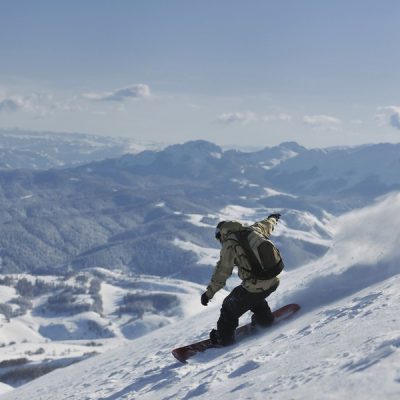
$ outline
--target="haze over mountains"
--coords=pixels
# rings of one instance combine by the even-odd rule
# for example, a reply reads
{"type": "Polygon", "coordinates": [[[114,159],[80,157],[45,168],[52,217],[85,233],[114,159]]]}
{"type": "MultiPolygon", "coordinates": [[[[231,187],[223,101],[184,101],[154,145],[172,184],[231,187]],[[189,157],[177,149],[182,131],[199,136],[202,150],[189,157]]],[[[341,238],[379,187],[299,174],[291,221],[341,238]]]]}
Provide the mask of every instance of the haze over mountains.
{"type": "Polygon", "coordinates": [[[148,149],[162,149],[164,145],[149,142],[143,143],[127,139],[107,137],[76,133],[61,133],[28,131],[12,128],[6,129],[1,127],[0,132],[0,169],[41,169],[69,167],[80,164],[103,159],[120,156],[126,153],[136,153],[148,149]]]}
{"type": "MultiPolygon", "coordinates": [[[[337,239],[336,219],[341,215],[372,204],[376,198],[400,190],[400,144],[380,144],[322,149],[307,149],[292,141],[254,152],[226,150],[210,142],[194,141],[167,147],[78,134],[65,136],[50,133],[0,132],[0,289],[0,329],[4,353],[2,360],[27,358],[25,363],[15,366],[6,363],[0,367],[0,380],[17,386],[31,379],[34,374],[20,371],[35,364],[52,370],[55,361],[65,364],[87,357],[94,342],[100,352],[198,312],[198,295],[207,283],[219,252],[213,234],[215,225],[222,219],[238,219],[246,223],[263,218],[272,212],[280,212],[283,217],[273,237],[285,259],[287,271],[300,280],[307,276],[306,264],[317,266],[321,259],[328,270],[332,264],[328,256],[337,239]]],[[[348,242],[365,249],[357,241],[349,223],[348,228],[353,233],[348,242]]],[[[389,208],[394,212],[398,199],[392,196],[389,208]]],[[[369,219],[367,212],[357,219],[357,226],[361,226],[362,218],[369,219]]],[[[393,263],[389,272],[382,275],[387,278],[393,275],[393,263]]],[[[376,279],[363,286],[356,285],[355,291],[363,289],[376,279]]],[[[322,287],[324,292],[329,284],[327,280],[315,293],[322,287]]],[[[366,241],[370,247],[372,232],[366,241]]],[[[355,292],[344,290],[343,296],[355,292]]],[[[238,282],[233,278],[229,288],[238,282]]],[[[293,299],[289,291],[286,301],[293,299]]]]}

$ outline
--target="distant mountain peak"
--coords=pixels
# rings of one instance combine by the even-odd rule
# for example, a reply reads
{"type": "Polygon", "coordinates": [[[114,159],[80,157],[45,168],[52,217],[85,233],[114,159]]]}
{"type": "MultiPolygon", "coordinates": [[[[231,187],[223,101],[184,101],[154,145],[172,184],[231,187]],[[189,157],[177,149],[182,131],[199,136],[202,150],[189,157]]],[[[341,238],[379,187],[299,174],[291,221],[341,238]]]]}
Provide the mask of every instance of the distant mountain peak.
{"type": "Polygon", "coordinates": [[[178,153],[182,152],[187,153],[187,152],[194,153],[194,152],[206,154],[215,153],[221,153],[224,151],[219,146],[211,142],[204,140],[192,140],[194,141],[189,141],[182,144],[175,144],[167,147],[165,150],[166,153],[178,153]]]}
{"type": "Polygon", "coordinates": [[[286,141],[288,142],[283,142],[279,145],[276,147],[283,148],[294,151],[298,153],[303,152],[308,150],[294,141],[286,141]]]}

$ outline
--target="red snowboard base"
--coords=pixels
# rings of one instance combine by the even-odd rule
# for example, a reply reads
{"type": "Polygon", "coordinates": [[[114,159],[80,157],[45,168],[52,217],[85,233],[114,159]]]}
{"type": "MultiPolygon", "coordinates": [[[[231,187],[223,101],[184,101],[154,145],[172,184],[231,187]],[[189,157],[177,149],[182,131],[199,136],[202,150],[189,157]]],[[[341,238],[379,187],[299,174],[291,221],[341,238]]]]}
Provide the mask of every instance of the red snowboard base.
{"type": "MultiPolygon", "coordinates": [[[[216,348],[221,346],[213,344],[210,339],[206,339],[201,341],[185,346],[177,348],[172,351],[173,356],[182,363],[186,363],[187,359],[188,359],[198,353],[210,348],[216,348]]],[[[289,317],[299,310],[300,306],[297,304],[288,304],[278,309],[273,312],[275,319],[273,325],[289,317]]],[[[259,331],[261,329],[257,329],[252,326],[251,322],[236,329],[235,333],[235,337],[237,340],[241,337],[247,336],[259,331]]],[[[269,329],[267,328],[260,328],[263,329],[269,329]]]]}

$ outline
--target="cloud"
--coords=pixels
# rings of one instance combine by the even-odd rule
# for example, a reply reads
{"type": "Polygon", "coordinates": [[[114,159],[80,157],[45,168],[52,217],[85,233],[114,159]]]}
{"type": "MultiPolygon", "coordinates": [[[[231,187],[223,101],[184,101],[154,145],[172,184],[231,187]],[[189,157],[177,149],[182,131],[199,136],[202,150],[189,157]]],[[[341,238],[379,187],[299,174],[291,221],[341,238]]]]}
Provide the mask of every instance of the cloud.
{"type": "Polygon", "coordinates": [[[42,116],[46,115],[52,112],[56,107],[56,106],[51,95],[46,93],[35,92],[28,95],[15,95],[3,96],[0,100],[0,112],[16,112],[18,111],[29,112],[41,115],[42,116]]]}
{"type": "Polygon", "coordinates": [[[246,124],[250,122],[255,121],[257,118],[256,114],[252,112],[236,112],[232,113],[224,113],[220,115],[217,119],[217,122],[223,124],[227,125],[238,124],[246,124]]]}
{"type": "Polygon", "coordinates": [[[292,120],[292,116],[288,114],[284,113],[278,113],[280,114],[265,115],[263,118],[263,120],[268,122],[273,121],[288,121],[292,120]]]}
{"type": "Polygon", "coordinates": [[[400,129],[400,111],[396,111],[398,112],[394,112],[390,117],[390,125],[395,128],[398,129],[400,129]]]}
{"type": "Polygon", "coordinates": [[[81,100],[86,99],[100,101],[112,101],[118,103],[118,109],[123,109],[125,102],[129,99],[138,99],[150,97],[151,94],[149,86],[142,84],[137,84],[110,92],[104,93],[87,93],[83,95],[77,95],[70,97],[62,94],[55,98],[53,94],[48,92],[40,91],[19,94],[2,92],[0,94],[0,113],[12,113],[21,112],[34,114],[37,117],[44,117],[53,114],[57,111],[64,112],[88,111],[88,103],[81,100]]]}
{"type": "Polygon", "coordinates": [[[378,111],[379,113],[375,115],[375,119],[377,120],[379,124],[383,125],[388,124],[394,128],[400,130],[400,106],[385,106],[383,107],[378,107],[378,111]]]}
{"type": "Polygon", "coordinates": [[[303,121],[304,123],[313,127],[328,130],[334,130],[338,128],[338,126],[343,122],[339,119],[331,116],[325,115],[315,115],[307,116],[307,115],[303,117],[303,121]]]}
{"type": "Polygon", "coordinates": [[[110,101],[123,102],[130,99],[142,99],[151,97],[151,92],[149,86],[145,84],[136,84],[127,87],[115,90],[111,92],[95,93],[86,93],[82,94],[82,97],[88,100],[99,101],[110,101]]]}
{"type": "Polygon", "coordinates": [[[217,122],[223,124],[227,125],[240,124],[246,124],[251,122],[260,121],[270,122],[283,121],[288,121],[292,120],[292,116],[288,114],[284,113],[272,114],[262,116],[257,114],[253,112],[248,111],[246,112],[239,112],[223,113],[217,118],[217,122]]]}
{"type": "Polygon", "coordinates": [[[23,108],[23,104],[21,104],[20,100],[16,98],[10,97],[9,98],[5,98],[1,100],[0,101],[0,112],[5,112],[16,111],[22,108],[23,108]]]}

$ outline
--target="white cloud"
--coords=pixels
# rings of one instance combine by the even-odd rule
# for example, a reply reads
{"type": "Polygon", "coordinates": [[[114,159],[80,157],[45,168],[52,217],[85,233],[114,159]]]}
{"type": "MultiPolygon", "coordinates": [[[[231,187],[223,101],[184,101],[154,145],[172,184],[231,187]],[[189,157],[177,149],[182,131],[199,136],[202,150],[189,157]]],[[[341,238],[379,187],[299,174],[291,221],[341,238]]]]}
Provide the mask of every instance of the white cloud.
{"type": "Polygon", "coordinates": [[[251,122],[260,121],[270,122],[283,121],[288,121],[292,120],[292,116],[288,114],[284,113],[270,114],[262,116],[257,114],[253,112],[248,111],[246,112],[239,112],[223,113],[217,118],[217,122],[223,124],[227,125],[236,124],[246,124],[251,122]]]}
{"type": "Polygon", "coordinates": [[[339,119],[328,115],[315,115],[307,116],[307,115],[303,117],[303,121],[304,123],[313,127],[328,130],[334,130],[338,128],[338,126],[343,122],[339,119]]]}
{"type": "Polygon", "coordinates": [[[292,120],[292,116],[288,114],[284,113],[281,113],[277,114],[265,115],[263,118],[263,120],[268,122],[273,121],[288,121],[292,120]]]}
{"type": "Polygon", "coordinates": [[[97,93],[86,93],[82,94],[82,97],[88,100],[99,101],[112,101],[123,102],[130,99],[139,99],[148,98],[151,96],[151,92],[149,86],[145,84],[137,84],[126,87],[109,92],[97,93]]]}
{"type": "Polygon", "coordinates": [[[51,95],[47,93],[34,92],[28,95],[14,95],[4,96],[0,98],[0,112],[14,112],[19,111],[28,112],[41,115],[42,116],[46,115],[52,112],[57,107],[55,104],[51,95]]]}
{"type": "Polygon", "coordinates": [[[251,112],[235,112],[231,113],[224,113],[220,115],[217,119],[217,122],[228,125],[235,124],[244,124],[257,120],[257,117],[255,113],[251,112]]]}
{"type": "Polygon", "coordinates": [[[394,113],[390,116],[390,122],[391,126],[397,129],[400,129],[400,111],[398,111],[394,113]]]}
{"type": "Polygon", "coordinates": [[[124,110],[124,102],[129,99],[137,99],[146,98],[151,96],[150,88],[146,85],[142,84],[138,84],[119,89],[112,92],[104,93],[87,93],[83,95],[77,95],[70,97],[61,94],[57,100],[52,93],[42,91],[38,91],[29,93],[12,93],[0,92],[0,113],[11,113],[20,112],[34,114],[35,116],[44,117],[54,113],[56,111],[67,112],[88,111],[88,103],[83,101],[82,98],[100,101],[115,101],[118,105],[117,110],[124,110]]]}
{"type": "Polygon", "coordinates": [[[400,130],[400,106],[385,106],[383,107],[378,107],[378,111],[379,113],[375,115],[375,119],[377,120],[380,125],[384,125],[388,124],[394,128],[400,130]]]}

